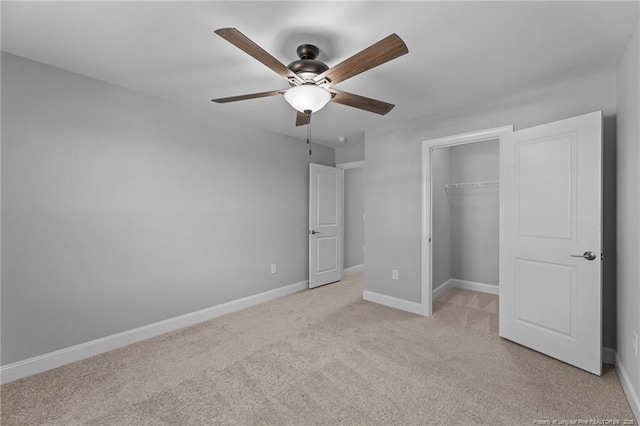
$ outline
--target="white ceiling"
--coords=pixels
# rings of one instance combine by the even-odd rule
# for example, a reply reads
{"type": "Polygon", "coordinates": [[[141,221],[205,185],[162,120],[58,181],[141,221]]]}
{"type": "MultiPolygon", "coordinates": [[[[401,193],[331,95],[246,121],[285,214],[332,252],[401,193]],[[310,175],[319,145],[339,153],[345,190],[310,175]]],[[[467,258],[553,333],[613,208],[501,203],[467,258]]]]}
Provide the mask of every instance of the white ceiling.
{"type": "Polygon", "coordinates": [[[289,87],[284,79],[212,32],[217,28],[234,26],[286,65],[296,59],[295,48],[302,43],[314,43],[322,50],[319,59],[332,66],[394,32],[404,39],[410,53],[336,85],[335,88],[397,104],[386,117],[331,103],[312,117],[312,139],[335,147],[338,136],[345,136],[352,141],[362,141],[364,131],[420,117],[437,115],[513,93],[588,75],[614,68],[638,20],[638,2],[323,2],[2,2],[2,50],[10,53],[169,100],[187,104],[235,120],[301,138],[307,136],[305,127],[294,127],[295,112],[281,96],[215,105],[209,99],[289,87]]]}

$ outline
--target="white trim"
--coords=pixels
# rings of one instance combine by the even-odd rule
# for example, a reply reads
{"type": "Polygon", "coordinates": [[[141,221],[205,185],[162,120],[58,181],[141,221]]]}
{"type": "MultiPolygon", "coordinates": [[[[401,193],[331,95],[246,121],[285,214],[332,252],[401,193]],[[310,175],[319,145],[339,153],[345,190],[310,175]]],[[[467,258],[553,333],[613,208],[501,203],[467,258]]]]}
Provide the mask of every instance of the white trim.
{"type": "Polygon", "coordinates": [[[499,287],[498,285],[482,283],[470,281],[454,279],[451,279],[451,287],[469,290],[497,295],[499,294],[499,287]]]}
{"type": "Polygon", "coordinates": [[[367,301],[383,305],[419,315],[427,316],[426,308],[423,305],[413,302],[365,290],[363,293],[363,299],[367,301]]]}
{"type": "Polygon", "coordinates": [[[431,266],[431,250],[432,222],[431,213],[432,205],[431,182],[431,152],[432,148],[458,145],[485,141],[499,138],[503,135],[508,133],[513,132],[513,125],[509,125],[480,131],[426,140],[422,141],[422,230],[421,235],[422,239],[421,244],[421,278],[422,282],[421,289],[421,305],[424,306],[428,316],[432,315],[432,304],[433,300],[431,266]]]}
{"type": "Polygon", "coordinates": [[[433,298],[435,299],[443,293],[450,288],[457,288],[474,291],[496,295],[500,294],[498,285],[482,283],[464,280],[455,279],[451,278],[441,284],[433,290],[433,298]]]}
{"type": "Polygon", "coordinates": [[[636,420],[640,420],[640,399],[638,396],[638,394],[634,388],[621,360],[618,353],[616,351],[615,356],[615,362],[616,372],[621,384],[626,397],[631,408],[636,418],[636,420]]]}
{"type": "Polygon", "coordinates": [[[438,287],[433,290],[433,294],[432,296],[434,300],[438,297],[451,287],[452,281],[453,280],[449,279],[448,280],[439,285],[438,287]]]}
{"type": "Polygon", "coordinates": [[[431,146],[452,146],[462,144],[491,140],[499,138],[502,134],[506,133],[513,132],[513,125],[508,125],[479,131],[466,133],[438,138],[423,141],[423,144],[426,143],[431,146]]]}
{"type": "Polygon", "coordinates": [[[602,362],[607,364],[614,365],[615,365],[615,359],[616,353],[615,349],[606,347],[602,347],[602,362]]]}
{"type": "Polygon", "coordinates": [[[344,163],[336,164],[336,167],[345,170],[358,168],[362,168],[366,165],[364,160],[361,161],[348,162],[344,163]]]}
{"type": "Polygon", "coordinates": [[[431,272],[432,268],[431,262],[432,258],[431,251],[431,175],[430,160],[431,162],[430,148],[425,140],[422,143],[422,203],[421,226],[421,295],[422,305],[426,307],[428,317],[433,315],[433,301],[432,278],[431,272]]]}
{"type": "Polygon", "coordinates": [[[360,264],[344,269],[343,271],[344,275],[351,275],[360,272],[364,270],[364,264],[360,264]]]}
{"type": "Polygon", "coordinates": [[[156,336],[186,327],[265,302],[291,294],[308,288],[308,280],[300,282],[214,306],[115,334],[56,351],[6,365],[0,367],[0,383],[4,384],[18,379],[36,374],[112,350],[156,336]]]}
{"type": "MultiPolygon", "coordinates": [[[[341,275],[341,280],[344,279],[345,275],[344,265],[345,253],[344,247],[345,243],[344,234],[344,209],[345,203],[344,199],[345,193],[345,170],[341,168],[335,167],[340,170],[340,176],[341,184],[340,182],[341,209],[340,213],[341,219],[340,235],[341,255],[340,261],[341,275]]],[[[310,195],[311,193],[311,187],[310,189],[310,195]]]]}

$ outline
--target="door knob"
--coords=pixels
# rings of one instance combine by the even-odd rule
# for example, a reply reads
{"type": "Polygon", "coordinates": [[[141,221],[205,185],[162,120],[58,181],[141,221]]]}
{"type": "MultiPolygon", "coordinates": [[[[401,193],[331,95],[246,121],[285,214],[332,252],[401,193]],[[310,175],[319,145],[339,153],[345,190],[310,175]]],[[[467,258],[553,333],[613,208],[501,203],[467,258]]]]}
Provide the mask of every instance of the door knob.
{"type": "Polygon", "coordinates": [[[596,254],[590,251],[587,251],[582,254],[574,254],[569,256],[572,257],[581,257],[587,260],[591,261],[596,259],[596,254]]]}
{"type": "Polygon", "coordinates": [[[321,233],[321,232],[313,230],[309,231],[309,233],[313,235],[321,233]]]}

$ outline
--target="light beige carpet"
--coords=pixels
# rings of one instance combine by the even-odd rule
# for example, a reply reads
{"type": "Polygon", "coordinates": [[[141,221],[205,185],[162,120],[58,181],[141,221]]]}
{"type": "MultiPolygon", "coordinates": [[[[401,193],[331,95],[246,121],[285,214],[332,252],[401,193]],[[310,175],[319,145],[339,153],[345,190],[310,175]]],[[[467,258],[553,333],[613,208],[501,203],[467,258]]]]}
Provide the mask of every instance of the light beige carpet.
{"type": "Polygon", "coordinates": [[[299,293],[2,386],[2,424],[57,424],[126,425],[159,424],[323,425],[338,424],[403,425],[444,424],[532,424],[535,419],[629,419],[633,418],[614,370],[608,366],[600,378],[497,337],[495,307],[489,299],[459,290],[443,296],[436,304],[436,316],[427,318],[362,301],[362,275],[353,275],[339,283],[299,293]]]}

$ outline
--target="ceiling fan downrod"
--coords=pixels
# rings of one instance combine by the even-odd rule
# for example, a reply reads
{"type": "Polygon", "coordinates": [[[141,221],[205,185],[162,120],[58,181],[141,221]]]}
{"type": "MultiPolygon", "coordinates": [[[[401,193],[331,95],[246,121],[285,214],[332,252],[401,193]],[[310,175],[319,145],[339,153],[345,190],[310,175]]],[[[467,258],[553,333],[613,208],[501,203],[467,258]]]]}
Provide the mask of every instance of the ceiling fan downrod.
{"type": "Polygon", "coordinates": [[[306,114],[307,118],[307,139],[306,139],[309,150],[309,155],[311,156],[312,155],[312,151],[310,145],[311,131],[310,127],[311,123],[311,117],[312,111],[310,110],[305,110],[304,113],[306,114]]]}

